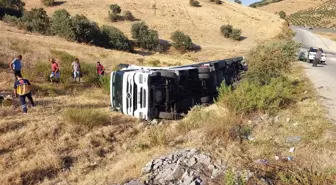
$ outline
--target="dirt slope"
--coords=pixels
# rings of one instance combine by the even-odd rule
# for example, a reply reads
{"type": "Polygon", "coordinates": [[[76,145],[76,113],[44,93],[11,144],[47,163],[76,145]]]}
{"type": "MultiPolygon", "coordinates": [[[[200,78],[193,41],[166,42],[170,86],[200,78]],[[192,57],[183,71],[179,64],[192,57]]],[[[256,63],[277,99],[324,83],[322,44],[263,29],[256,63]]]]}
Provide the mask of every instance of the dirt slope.
{"type": "Polygon", "coordinates": [[[50,14],[57,9],[66,9],[72,14],[83,14],[102,25],[107,24],[115,26],[119,28],[129,36],[132,22],[123,22],[111,23],[108,19],[108,15],[109,5],[114,3],[120,5],[122,10],[128,10],[132,12],[135,17],[146,22],[152,28],[158,31],[161,39],[169,40],[172,32],[180,30],[191,36],[195,44],[199,45],[203,48],[202,55],[214,56],[218,53],[228,52],[245,51],[255,45],[257,42],[271,38],[277,35],[281,30],[283,21],[276,16],[268,13],[251,8],[242,6],[235,3],[226,2],[222,5],[217,5],[206,0],[200,0],[202,7],[197,8],[189,6],[189,1],[171,0],[167,1],[163,0],[148,1],[144,0],[132,1],[134,0],[102,0],[98,2],[90,0],[76,0],[68,1],[58,6],[47,8],[41,5],[40,0],[26,0],[26,9],[41,7],[46,8],[47,12],[50,14]],[[222,37],[219,31],[220,26],[228,23],[242,30],[242,36],[247,38],[240,42],[231,41],[222,37]]]}
{"type": "Polygon", "coordinates": [[[304,10],[321,5],[325,0],[320,1],[312,0],[283,0],[283,1],[275,3],[274,3],[264,6],[256,8],[262,10],[269,12],[270,13],[276,13],[281,11],[285,11],[287,15],[289,15],[299,11],[304,10]]]}

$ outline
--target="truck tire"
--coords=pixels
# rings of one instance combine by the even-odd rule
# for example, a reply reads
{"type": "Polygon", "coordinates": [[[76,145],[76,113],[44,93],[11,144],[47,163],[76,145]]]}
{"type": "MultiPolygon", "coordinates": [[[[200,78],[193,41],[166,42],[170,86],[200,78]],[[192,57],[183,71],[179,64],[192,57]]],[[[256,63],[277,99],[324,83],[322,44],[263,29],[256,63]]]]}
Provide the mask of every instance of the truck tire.
{"type": "Polygon", "coordinates": [[[168,112],[159,112],[159,118],[164,119],[173,120],[175,116],[174,117],[174,113],[168,112]]]}
{"type": "Polygon", "coordinates": [[[199,74],[199,79],[204,80],[205,79],[209,79],[210,78],[210,74],[208,73],[206,74],[199,74]]]}
{"type": "Polygon", "coordinates": [[[177,78],[177,76],[174,72],[166,71],[159,71],[161,75],[161,77],[163,77],[175,79],[177,78]]]}
{"type": "Polygon", "coordinates": [[[206,107],[210,105],[209,103],[202,103],[201,105],[202,107],[206,107]]]}
{"type": "Polygon", "coordinates": [[[202,105],[204,103],[208,103],[212,101],[211,97],[209,96],[204,96],[206,97],[201,97],[201,100],[200,98],[202,105]]]}
{"type": "Polygon", "coordinates": [[[204,74],[209,73],[210,73],[210,68],[206,67],[199,67],[198,70],[198,72],[203,74],[206,73],[204,74]]]}

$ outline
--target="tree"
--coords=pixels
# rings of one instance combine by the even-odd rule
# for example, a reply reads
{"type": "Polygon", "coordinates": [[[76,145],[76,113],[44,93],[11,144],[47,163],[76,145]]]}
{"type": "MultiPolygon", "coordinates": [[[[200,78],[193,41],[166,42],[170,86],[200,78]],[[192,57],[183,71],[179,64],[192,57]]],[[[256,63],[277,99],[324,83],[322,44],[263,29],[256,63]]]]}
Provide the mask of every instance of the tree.
{"type": "Polygon", "coordinates": [[[49,34],[50,32],[50,20],[46,12],[43,8],[39,8],[39,9],[34,8],[30,11],[26,11],[21,19],[22,23],[23,21],[24,27],[29,31],[42,33],[40,34],[49,34]]]}
{"type": "Polygon", "coordinates": [[[136,22],[138,23],[134,23],[132,26],[131,30],[132,38],[135,39],[141,39],[142,36],[147,34],[147,33],[149,29],[147,25],[146,26],[145,22],[136,22]]]}
{"type": "Polygon", "coordinates": [[[93,43],[99,38],[100,30],[97,24],[97,23],[91,21],[86,18],[85,16],[81,15],[77,15],[72,18],[72,24],[74,28],[75,38],[76,41],[80,42],[89,43],[93,43]]]}
{"type": "Polygon", "coordinates": [[[50,6],[54,5],[55,1],[53,0],[41,0],[44,5],[46,6],[50,6]]]}
{"type": "Polygon", "coordinates": [[[136,39],[138,45],[142,48],[153,50],[157,47],[159,43],[159,39],[158,32],[154,30],[149,29],[147,25],[143,22],[139,22],[134,24],[133,23],[131,31],[133,40],[134,39],[136,39]]]}
{"type": "Polygon", "coordinates": [[[195,0],[189,0],[190,7],[191,6],[196,7],[200,7],[200,5],[199,1],[195,0]]]}
{"type": "Polygon", "coordinates": [[[132,51],[133,49],[131,43],[125,35],[118,29],[112,26],[105,26],[105,24],[102,28],[102,39],[104,43],[104,47],[110,48],[113,49],[128,51],[132,51]]]}
{"type": "Polygon", "coordinates": [[[235,40],[240,40],[241,38],[241,30],[239,29],[234,28],[233,30],[232,28],[232,32],[230,34],[230,38],[234,39],[235,40]]]}
{"type": "Polygon", "coordinates": [[[0,20],[5,14],[19,17],[23,16],[22,15],[25,3],[20,0],[0,0],[0,20]]]}
{"type": "Polygon", "coordinates": [[[0,0],[0,8],[8,8],[17,10],[22,11],[24,7],[25,3],[20,0],[0,0]]]}
{"type": "Polygon", "coordinates": [[[222,27],[221,25],[220,31],[221,29],[221,33],[222,33],[224,37],[229,38],[233,28],[232,25],[223,25],[222,27]]]}
{"type": "Polygon", "coordinates": [[[184,52],[188,50],[192,50],[193,48],[193,44],[191,38],[187,35],[185,35],[181,30],[180,32],[179,30],[172,33],[171,38],[174,42],[173,45],[174,47],[182,52],[184,52]]]}
{"type": "Polygon", "coordinates": [[[280,11],[279,14],[280,18],[285,19],[286,17],[286,13],[284,11],[280,11]]]}
{"type": "Polygon", "coordinates": [[[53,15],[52,18],[52,22],[51,29],[53,33],[67,39],[68,40],[74,41],[75,39],[75,34],[74,27],[72,23],[72,20],[70,14],[64,9],[60,9],[62,10],[56,10],[53,15]]]}
{"type": "Polygon", "coordinates": [[[111,12],[115,14],[117,14],[121,13],[121,9],[119,5],[115,4],[111,4],[110,7],[111,12]]]}
{"type": "Polygon", "coordinates": [[[240,0],[234,0],[235,3],[242,4],[242,1],[240,0]]]}

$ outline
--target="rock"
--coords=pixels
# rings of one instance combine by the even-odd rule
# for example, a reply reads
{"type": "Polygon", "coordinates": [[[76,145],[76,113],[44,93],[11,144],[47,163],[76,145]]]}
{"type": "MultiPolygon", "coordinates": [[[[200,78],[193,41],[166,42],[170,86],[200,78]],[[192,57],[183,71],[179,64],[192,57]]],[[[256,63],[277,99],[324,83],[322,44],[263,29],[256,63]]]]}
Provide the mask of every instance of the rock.
{"type": "Polygon", "coordinates": [[[287,118],[286,121],[288,123],[292,120],[289,118],[287,118]]]}
{"type": "Polygon", "coordinates": [[[261,120],[265,121],[269,119],[269,115],[267,114],[262,115],[261,118],[260,116],[261,120]]]}
{"type": "Polygon", "coordinates": [[[299,136],[292,136],[287,138],[287,142],[292,143],[296,143],[300,141],[301,141],[301,137],[299,136]]]}
{"type": "Polygon", "coordinates": [[[128,182],[123,184],[124,185],[146,185],[144,183],[139,180],[132,180],[128,182]]]}
{"type": "Polygon", "coordinates": [[[254,162],[258,164],[264,164],[262,165],[267,164],[268,164],[268,161],[264,159],[259,159],[254,162]]]}
{"type": "Polygon", "coordinates": [[[225,168],[222,166],[222,162],[220,160],[213,164],[211,157],[207,154],[195,149],[186,149],[184,150],[179,150],[173,153],[166,156],[163,156],[148,163],[146,165],[143,169],[144,178],[148,179],[145,184],[156,185],[162,184],[171,185],[205,185],[205,180],[212,180],[208,177],[212,177],[214,179],[224,172],[225,168]]]}
{"type": "Polygon", "coordinates": [[[151,162],[148,162],[142,170],[142,174],[146,174],[151,172],[153,165],[153,161],[149,161],[151,162]]]}
{"type": "Polygon", "coordinates": [[[157,125],[159,123],[157,119],[153,119],[151,122],[152,125],[157,125]]]}
{"type": "Polygon", "coordinates": [[[201,154],[195,157],[198,159],[199,163],[202,163],[206,165],[210,165],[211,159],[210,157],[204,154],[201,154]]]}
{"type": "Polygon", "coordinates": [[[280,121],[280,117],[279,116],[275,116],[277,117],[274,117],[274,122],[276,123],[280,121]]]}
{"type": "Polygon", "coordinates": [[[194,157],[190,159],[189,159],[187,163],[186,164],[190,167],[194,166],[193,165],[197,163],[197,159],[194,157]]]}
{"type": "Polygon", "coordinates": [[[171,175],[173,171],[174,170],[170,168],[166,168],[165,170],[158,174],[155,178],[156,181],[161,183],[162,184],[166,184],[166,182],[170,180],[174,180],[174,179],[171,175]]]}

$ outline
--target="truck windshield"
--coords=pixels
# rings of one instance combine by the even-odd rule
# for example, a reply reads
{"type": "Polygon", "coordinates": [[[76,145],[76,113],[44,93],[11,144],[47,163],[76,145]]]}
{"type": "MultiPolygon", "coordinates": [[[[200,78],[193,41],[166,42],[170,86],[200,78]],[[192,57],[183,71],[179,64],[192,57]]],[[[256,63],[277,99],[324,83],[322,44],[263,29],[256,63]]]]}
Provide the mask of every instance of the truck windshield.
{"type": "Polygon", "coordinates": [[[122,97],[123,95],[122,90],[123,76],[124,72],[122,71],[117,71],[113,73],[112,95],[113,99],[112,103],[112,107],[113,107],[122,111],[122,97]]]}

